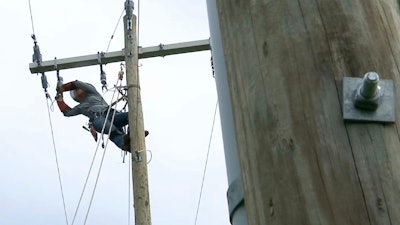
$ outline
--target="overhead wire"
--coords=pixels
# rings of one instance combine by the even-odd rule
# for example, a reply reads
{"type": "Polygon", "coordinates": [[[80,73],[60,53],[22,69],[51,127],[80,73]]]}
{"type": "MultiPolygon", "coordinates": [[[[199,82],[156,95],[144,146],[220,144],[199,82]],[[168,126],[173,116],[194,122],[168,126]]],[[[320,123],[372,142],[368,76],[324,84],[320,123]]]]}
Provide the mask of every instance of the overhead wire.
{"type": "Polygon", "coordinates": [[[213,121],[212,125],[211,132],[209,140],[208,148],[204,167],[202,180],[199,197],[197,207],[195,219],[194,224],[196,225],[197,223],[197,222],[199,211],[201,201],[205,178],[208,162],[210,150],[214,127],[215,124],[216,114],[218,106],[218,99],[215,108],[213,121]]]}
{"type": "Polygon", "coordinates": [[[68,219],[66,209],[66,207],[64,193],[61,178],[60,168],[58,158],[57,151],[56,147],[54,134],[52,122],[50,112],[49,106],[48,99],[46,99],[48,114],[50,124],[52,139],[53,146],[55,157],[57,169],[59,184],[60,186],[62,199],[64,211],[66,223],[68,225],[68,219]]]}
{"type": "Polygon", "coordinates": [[[34,26],[33,17],[32,11],[31,2],[32,1],[28,0],[29,2],[29,6],[31,21],[31,23],[33,34],[35,34],[34,26]]]}
{"type": "MultiPolygon", "coordinates": [[[[52,141],[55,157],[57,170],[58,178],[60,189],[62,200],[63,207],[65,218],[66,224],[68,225],[68,216],[67,216],[65,200],[62,182],[60,168],[58,158],[57,150],[56,146],[54,133],[53,126],[51,118],[50,111],[51,106],[49,106],[49,101],[48,103],[49,96],[46,92],[46,101],[48,114],[50,127],[52,139],[52,141]]],[[[32,30],[32,34],[36,39],[35,33],[33,16],[32,9],[31,1],[29,0],[28,0],[29,6],[30,15],[32,30]]]]}
{"type": "Polygon", "coordinates": [[[114,29],[114,31],[110,39],[107,47],[106,52],[108,52],[111,42],[113,39],[119,24],[125,10],[126,9],[123,9],[120,16],[114,29]]]}

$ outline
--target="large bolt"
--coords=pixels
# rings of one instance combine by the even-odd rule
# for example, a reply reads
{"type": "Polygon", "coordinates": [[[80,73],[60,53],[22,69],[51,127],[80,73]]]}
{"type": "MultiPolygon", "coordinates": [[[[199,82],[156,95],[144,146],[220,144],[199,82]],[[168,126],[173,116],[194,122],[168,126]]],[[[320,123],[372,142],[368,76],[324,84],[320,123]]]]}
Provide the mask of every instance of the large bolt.
{"type": "Polygon", "coordinates": [[[367,99],[371,99],[375,97],[378,93],[379,95],[379,85],[378,87],[379,80],[379,76],[377,73],[373,72],[369,72],[367,73],[366,73],[363,79],[363,83],[360,90],[362,96],[367,99]]]}
{"type": "Polygon", "coordinates": [[[355,106],[358,108],[368,110],[375,110],[378,108],[379,100],[381,93],[379,83],[379,75],[375,72],[369,72],[367,73],[366,73],[360,86],[356,91],[355,100],[355,106]]]}

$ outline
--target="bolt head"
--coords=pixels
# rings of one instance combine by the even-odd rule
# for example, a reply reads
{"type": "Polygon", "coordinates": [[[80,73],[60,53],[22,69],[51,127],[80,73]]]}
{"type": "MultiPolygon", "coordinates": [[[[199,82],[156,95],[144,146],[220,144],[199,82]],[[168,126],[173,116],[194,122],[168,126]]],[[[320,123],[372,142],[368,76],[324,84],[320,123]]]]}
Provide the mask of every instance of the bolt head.
{"type": "Polygon", "coordinates": [[[369,81],[379,81],[379,75],[375,72],[369,72],[365,74],[364,79],[367,79],[369,81]]]}

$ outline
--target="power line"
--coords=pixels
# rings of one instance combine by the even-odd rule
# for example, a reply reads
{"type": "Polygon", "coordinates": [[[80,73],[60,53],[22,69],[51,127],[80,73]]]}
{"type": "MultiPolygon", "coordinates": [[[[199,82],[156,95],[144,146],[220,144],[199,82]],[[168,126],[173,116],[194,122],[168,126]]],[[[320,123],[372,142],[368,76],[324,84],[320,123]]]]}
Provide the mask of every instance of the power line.
{"type": "MultiPolygon", "coordinates": [[[[113,34],[112,34],[107,47],[106,52],[108,52],[111,42],[112,41],[114,37],[119,24],[125,10],[126,9],[123,9],[120,16],[114,29],[113,34]]],[[[140,34],[139,36],[140,32],[139,26],[140,24],[140,0],[138,0],[138,22],[137,29],[138,27],[137,32],[137,41],[139,45],[137,46],[140,46],[139,42],[140,34]]]]}
{"type": "MultiPolygon", "coordinates": [[[[47,97],[48,98],[50,98],[45,88],[46,96],[46,101],[48,114],[51,132],[53,147],[55,156],[57,171],[60,188],[62,199],[63,206],[66,223],[68,225],[68,219],[66,209],[65,199],[63,189],[62,183],[61,176],[58,159],[56,146],[55,141],[54,132],[50,113],[50,109],[48,101],[47,97]]],[[[36,41],[34,25],[31,1],[29,0],[29,7],[31,22],[32,30],[33,34],[32,37],[33,37],[35,41],[35,45],[36,45],[36,41]]],[[[42,73],[42,85],[47,85],[47,80],[43,80],[45,77],[44,73],[42,73]]],[[[38,59],[36,60],[41,60],[39,59],[38,59]]]]}
{"type": "Polygon", "coordinates": [[[67,225],[68,225],[68,219],[66,209],[65,199],[64,196],[62,183],[61,178],[57,153],[55,141],[53,127],[50,112],[48,101],[47,99],[46,99],[48,114],[49,119],[50,123],[51,132],[53,145],[55,156],[56,163],[58,175],[58,178],[61,191],[62,198],[64,211],[66,222],[67,225]]]}
{"type": "Polygon", "coordinates": [[[214,115],[211,132],[209,142],[207,154],[204,168],[202,180],[200,192],[197,208],[195,219],[195,220],[194,224],[196,225],[197,224],[197,220],[200,206],[200,204],[202,196],[203,189],[205,178],[207,167],[209,157],[211,142],[212,139],[215,122],[217,109],[218,107],[218,100],[215,107],[214,115]]]}
{"type": "Polygon", "coordinates": [[[114,29],[114,31],[110,39],[107,47],[106,52],[108,52],[111,42],[113,39],[119,24],[125,10],[126,9],[123,9],[120,16],[114,29]]]}
{"type": "Polygon", "coordinates": [[[35,34],[34,25],[32,12],[31,5],[31,1],[29,0],[29,8],[30,12],[31,22],[33,34],[35,34]]]}

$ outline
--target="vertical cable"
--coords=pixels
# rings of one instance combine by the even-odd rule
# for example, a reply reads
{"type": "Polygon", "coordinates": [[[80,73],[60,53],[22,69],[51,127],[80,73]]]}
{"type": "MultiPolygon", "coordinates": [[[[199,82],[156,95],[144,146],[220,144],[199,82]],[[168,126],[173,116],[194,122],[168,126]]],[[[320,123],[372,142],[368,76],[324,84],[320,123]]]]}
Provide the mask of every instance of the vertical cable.
{"type": "Polygon", "coordinates": [[[106,53],[108,52],[111,42],[113,39],[117,29],[120,21],[123,15],[123,13],[125,10],[123,9],[119,18],[116,25],[113,33],[109,41],[106,51],[106,53]]]}
{"type": "Polygon", "coordinates": [[[31,21],[31,23],[33,34],[35,34],[34,25],[32,11],[31,5],[31,1],[29,0],[29,6],[31,21]]]}
{"type": "Polygon", "coordinates": [[[199,211],[202,194],[205,178],[207,167],[209,157],[211,142],[212,139],[215,122],[217,109],[218,107],[218,99],[215,108],[214,115],[211,132],[209,142],[208,149],[206,157],[205,167],[204,168],[202,181],[201,185],[199,198],[197,208],[195,219],[195,220],[194,224],[196,225],[197,224],[197,220],[199,211]]]}
{"type": "MultiPolygon", "coordinates": [[[[85,217],[84,224],[85,225],[87,221],[88,217],[91,207],[94,197],[101,171],[105,156],[105,155],[109,141],[109,136],[111,132],[113,125],[116,110],[114,110],[110,124],[111,124],[109,129],[107,133],[108,135],[108,137],[106,141],[105,148],[103,152],[102,159],[101,158],[99,169],[94,186],[88,209],[85,217]]],[[[107,119],[109,115],[111,108],[111,106],[110,105],[105,118],[107,119]]],[[[105,126],[105,124],[108,122],[106,121],[105,120],[103,127],[102,136],[105,126]]],[[[114,97],[116,91],[114,91],[111,102],[113,101],[114,97]]],[[[120,93],[118,91],[117,98],[118,99],[120,93]]],[[[118,80],[117,83],[118,85],[118,80]]],[[[122,82],[121,80],[120,83],[122,82]]]]}
{"type": "MultiPolygon", "coordinates": [[[[46,101],[48,114],[51,132],[52,138],[53,147],[55,155],[56,164],[57,168],[58,177],[61,193],[63,205],[64,212],[66,223],[68,225],[68,220],[64,195],[60,172],[58,159],[55,141],[53,127],[50,112],[50,108],[48,100],[48,97],[50,100],[50,98],[45,88],[46,96],[46,101]]],[[[36,38],[35,36],[35,32],[34,25],[32,9],[30,0],[28,0],[29,6],[30,15],[31,21],[32,30],[33,34],[32,37],[36,38]]],[[[44,73],[42,73],[42,85],[44,85],[44,81],[43,79],[45,78],[44,73]]],[[[35,46],[36,44],[36,39],[34,39],[35,41],[35,46]]],[[[46,81],[45,80],[47,86],[47,79],[46,81]]]]}
{"type": "MultiPolygon", "coordinates": [[[[101,140],[100,138],[97,142],[97,145],[95,151],[90,167],[84,184],[83,189],[80,196],[77,207],[74,214],[73,220],[71,224],[72,225],[74,224],[77,214],[78,211],[84,194],[93,166],[100,144],[101,140]]],[[[104,123],[101,131],[101,135],[105,134],[104,133],[106,123],[104,123]]],[[[108,117],[110,110],[111,106],[110,106],[107,112],[106,118],[107,117],[108,117]]],[[[114,100],[115,92],[115,90],[112,96],[111,102],[114,100]]],[[[105,151],[107,146],[106,146],[104,151],[105,151]]],[[[86,212],[89,213],[89,212],[90,211],[86,212]]],[[[87,214],[86,217],[87,219],[87,214]]]]}
{"type": "Polygon", "coordinates": [[[61,191],[61,193],[63,204],[64,211],[66,223],[68,225],[68,220],[67,216],[65,200],[63,190],[61,179],[61,175],[60,172],[58,159],[56,147],[55,141],[53,127],[50,112],[48,100],[46,99],[48,114],[49,119],[50,123],[51,133],[52,137],[53,147],[55,155],[56,165],[57,166],[58,178],[61,191]]]}

